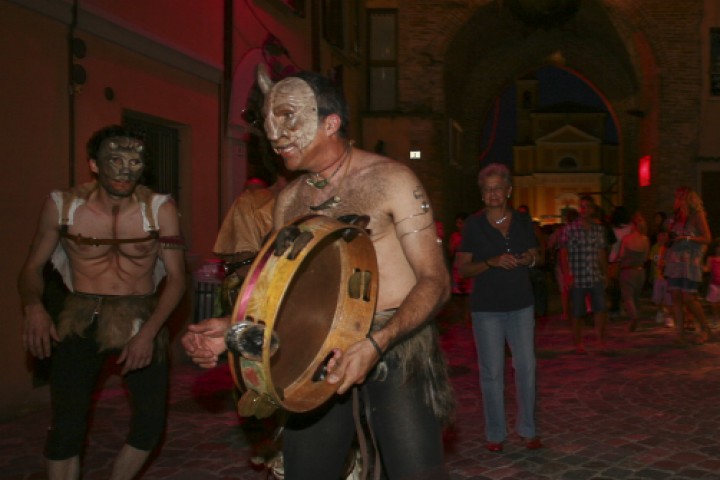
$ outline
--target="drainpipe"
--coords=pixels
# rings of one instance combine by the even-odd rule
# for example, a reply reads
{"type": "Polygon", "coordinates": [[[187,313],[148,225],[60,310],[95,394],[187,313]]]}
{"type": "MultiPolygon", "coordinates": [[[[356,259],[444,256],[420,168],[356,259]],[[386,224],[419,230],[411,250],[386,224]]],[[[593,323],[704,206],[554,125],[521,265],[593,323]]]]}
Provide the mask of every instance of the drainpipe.
{"type": "Polygon", "coordinates": [[[229,116],[234,66],[233,56],[234,52],[233,44],[234,6],[234,0],[225,0],[224,5],[223,50],[223,74],[219,97],[221,104],[219,109],[220,115],[219,127],[220,132],[219,139],[219,158],[217,184],[218,198],[218,229],[223,217],[223,204],[224,196],[227,192],[226,183],[226,174],[229,170],[228,165],[232,159],[232,155],[228,153],[229,138],[229,116]]]}
{"type": "Polygon", "coordinates": [[[312,70],[319,73],[321,68],[320,61],[320,26],[321,4],[320,0],[313,0],[310,5],[311,13],[311,52],[312,70]]]}
{"type": "Polygon", "coordinates": [[[68,178],[69,188],[75,185],[75,174],[74,170],[75,152],[76,147],[75,140],[75,97],[73,69],[74,69],[75,45],[74,35],[77,24],[77,18],[78,0],[73,0],[71,11],[71,19],[69,27],[68,40],[68,93],[69,97],[68,112],[68,145],[69,163],[68,178]]]}

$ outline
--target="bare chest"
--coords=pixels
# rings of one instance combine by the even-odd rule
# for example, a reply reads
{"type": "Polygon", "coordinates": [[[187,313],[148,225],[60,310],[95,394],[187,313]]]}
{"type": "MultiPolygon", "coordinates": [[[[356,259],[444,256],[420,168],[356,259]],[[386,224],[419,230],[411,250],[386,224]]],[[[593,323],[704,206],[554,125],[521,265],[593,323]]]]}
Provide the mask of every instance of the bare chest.
{"type": "Polygon", "coordinates": [[[92,259],[107,257],[121,257],[131,259],[153,258],[158,252],[157,232],[146,232],[143,228],[143,219],[139,210],[123,214],[100,214],[89,208],[79,208],[72,225],[68,225],[62,234],[63,245],[70,256],[79,259],[85,258],[92,259]]]}

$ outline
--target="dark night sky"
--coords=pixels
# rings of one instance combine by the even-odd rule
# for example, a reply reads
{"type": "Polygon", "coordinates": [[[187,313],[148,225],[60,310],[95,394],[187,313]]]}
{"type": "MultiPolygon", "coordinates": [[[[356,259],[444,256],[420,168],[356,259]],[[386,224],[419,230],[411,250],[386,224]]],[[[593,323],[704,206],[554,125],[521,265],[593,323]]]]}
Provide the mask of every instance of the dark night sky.
{"type": "MultiPolygon", "coordinates": [[[[550,66],[541,68],[535,72],[535,77],[539,82],[538,108],[569,101],[609,111],[603,100],[583,79],[564,69],[550,66]]],[[[497,121],[495,139],[489,151],[484,154],[483,164],[494,162],[504,163],[512,168],[512,147],[515,137],[516,130],[515,109],[515,85],[511,84],[500,94],[500,109],[497,121]]],[[[495,113],[493,108],[486,116],[485,125],[480,152],[486,152],[493,127],[495,113]]],[[[606,143],[617,143],[617,131],[609,113],[606,125],[606,143]]]]}

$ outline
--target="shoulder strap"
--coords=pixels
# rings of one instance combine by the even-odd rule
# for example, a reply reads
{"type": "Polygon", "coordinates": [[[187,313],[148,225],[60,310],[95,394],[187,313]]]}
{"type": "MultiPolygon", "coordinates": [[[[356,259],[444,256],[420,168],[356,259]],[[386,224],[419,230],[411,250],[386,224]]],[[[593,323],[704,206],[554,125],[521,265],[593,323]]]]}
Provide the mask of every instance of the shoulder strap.
{"type": "Polygon", "coordinates": [[[138,185],[135,191],[135,195],[141,206],[143,218],[148,222],[147,231],[158,231],[158,227],[153,208],[153,197],[154,195],[151,189],[142,185],[138,185]]]}
{"type": "Polygon", "coordinates": [[[97,187],[97,182],[92,181],[73,188],[67,191],[53,191],[51,195],[57,206],[59,215],[58,221],[60,225],[65,227],[66,231],[68,225],[73,224],[73,216],[76,208],[87,200],[89,196],[97,187]]]}

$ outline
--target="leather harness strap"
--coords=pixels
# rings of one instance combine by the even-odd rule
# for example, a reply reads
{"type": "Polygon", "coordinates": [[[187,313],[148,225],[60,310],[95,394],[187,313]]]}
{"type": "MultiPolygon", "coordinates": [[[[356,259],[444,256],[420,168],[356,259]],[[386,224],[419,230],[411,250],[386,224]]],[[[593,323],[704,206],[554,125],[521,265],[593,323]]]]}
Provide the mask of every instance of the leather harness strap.
{"type": "Polygon", "coordinates": [[[148,236],[140,238],[118,239],[101,239],[93,237],[85,237],[80,234],[71,234],[67,232],[68,226],[66,225],[62,225],[60,231],[60,235],[64,238],[68,239],[79,245],[92,245],[96,246],[103,245],[118,245],[125,244],[140,243],[158,239],[159,235],[158,231],[153,231],[149,232],[148,236]]]}

